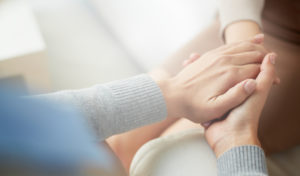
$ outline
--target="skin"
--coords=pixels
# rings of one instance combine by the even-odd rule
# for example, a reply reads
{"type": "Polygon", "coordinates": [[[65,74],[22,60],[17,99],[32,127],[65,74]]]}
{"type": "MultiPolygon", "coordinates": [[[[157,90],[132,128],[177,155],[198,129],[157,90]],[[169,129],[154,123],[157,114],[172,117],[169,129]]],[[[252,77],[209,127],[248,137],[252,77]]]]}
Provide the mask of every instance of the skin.
{"type": "MultiPolygon", "coordinates": [[[[260,115],[270,90],[274,83],[279,84],[276,80],[279,80],[275,73],[275,62],[276,54],[272,53],[265,56],[261,65],[259,74],[255,80],[251,79],[246,81],[254,83],[251,91],[245,89],[245,84],[242,84],[242,96],[245,92],[247,100],[236,107],[229,113],[225,120],[212,122],[207,125],[205,131],[205,136],[209,144],[217,157],[220,157],[222,154],[231,149],[238,146],[249,145],[253,145],[260,146],[260,143],[257,134],[260,115]]],[[[185,97],[180,97],[180,99],[168,99],[170,93],[178,91],[176,86],[173,87],[174,82],[168,82],[169,78],[165,77],[165,79],[157,81],[163,92],[166,99],[166,103],[174,103],[174,101],[179,101],[185,97]],[[169,87],[175,88],[173,89],[169,87]]],[[[186,69],[183,70],[193,70],[193,68],[187,66],[196,65],[197,60],[204,62],[199,56],[200,55],[194,53],[188,61],[188,64],[185,63],[186,69]]],[[[178,109],[168,108],[168,113],[172,115],[181,112],[178,109]]],[[[202,116],[197,116],[199,122],[204,121],[202,116]]],[[[182,95],[189,97],[188,92],[182,95]]],[[[197,89],[195,89],[195,94],[199,93],[197,89]]],[[[239,87],[238,84],[234,87],[239,87]]],[[[177,78],[180,79],[184,79],[184,75],[183,78],[177,78]]],[[[191,124],[187,124],[188,127],[191,124]]]]}
{"type": "MultiPolygon", "coordinates": [[[[109,138],[108,142],[110,146],[122,162],[124,167],[128,170],[132,159],[135,153],[143,144],[152,139],[186,129],[195,128],[203,128],[200,126],[185,119],[167,118],[165,121],[144,127],[109,138]]],[[[181,69],[178,65],[180,65],[180,60],[175,61],[177,57],[182,58],[187,57],[188,53],[200,50],[200,54],[215,47],[222,44],[222,41],[214,42],[206,41],[206,45],[202,47],[201,43],[203,42],[201,35],[199,38],[194,40],[187,46],[177,53],[176,52],[175,58],[172,58],[172,67],[176,67],[170,73],[159,69],[152,71],[150,74],[155,77],[167,78],[171,75],[176,74],[176,70],[181,69]],[[175,63],[179,61],[179,64],[175,63]]],[[[224,34],[227,43],[232,43],[245,40],[254,35],[260,33],[260,28],[254,23],[250,21],[241,21],[232,24],[227,27],[224,34]]],[[[270,130],[270,134],[266,134],[268,131],[264,130],[263,131],[260,125],[261,134],[265,134],[260,136],[260,140],[265,141],[269,141],[272,143],[262,143],[263,147],[267,153],[269,152],[280,151],[287,147],[295,144],[288,141],[289,137],[274,135],[274,131],[270,130]],[[284,142],[278,142],[285,145],[277,145],[276,141],[286,141],[284,142]],[[268,137],[265,140],[264,137],[268,137]]],[[[288,52],[283,53],[287,59],[283,60],[279,58],[277,67],[284,66],[290,68],[295,67],[298,62],[290,62],[287,58],[289,58],[288,52]]],[[[214,38],[213,41],[218,40],[216,37],[218,28],[212,28],[208,31],[215,31],[206,33],[204,38],[214,38]]],[[[265,130],[268,123],[271,125],[269,129],[274,129],[274,118],[271,118],[269,122],[267,118],[262,118],[260,123],[265,124],[265,130]]],[[[191,59],[187,59],[183,65],[186,66],[198,59],[200,55],[198,54],[192,54],[191,59]]],[[[255,145],[259,145],[257,137],[254,132],[248,132],[253,135],[244,137],[250,141],[256,141],[255,145]]],[[[273,42],[278,43],[278,40],[267,35],[267,45],[273,42]]],[[[283,85],[279,86],[281,87],[286,84],[286,78],[287,76],[282,73],[288,73],[281,71],[285,69],[280,69],[279,72],[284,81],[283,85]]],[[[278,92],[278,88],[273,89],[273,94],[268,102],[279,102],[274,100],[274,92],[278,92]]],[[[281,42],[279,46],[287,49],[292,47],[289,45],[281,42]]],[[[298,125],[292,121],[290,124],[286,123],[283,125],[288,126],[298,125]]],[[[277,84],[281,81],[277,77],[274,82],[277,84]]],[[[276,51],[281,49],[279,48],[271,48],[276,51]]],[[[295,53],[295,51],[291,49],[290,53],[295,53]]],[[[292,92],[289,87],[287,92],[292,92]]],[[[233,139],[237,139],[237,137],[231,137],[233,139]]],[[[234,143],[233,140],[228,143],[234,143]]],[[[294,128],[286,128],[290,130],[294,128]]],[[[242,144],[234,144],[238,146],[242,144]]],[[[280,115],[280,114],[281,113],[274,113],[280,115]]],[[[269,107],[264,109],[270,109],[269,107]]]]}
{"type": "Polygon", "coordinates": [[[228,26],[225,30],[224,32],[224,36],[226,43],[232,43],[240,41],[248,40],[250,38],[255,36],[256,35],[261,33],[260,27],[257,24],[257,23],[250,21],[238,21],[240,22],[233,23],[228,26]]]}
{"type": "MultiPolygon", "coordinates": [[[[180,131],[184,129],[195,128],[195,127],[199,128],[200,126],[192,123],[189,121],[183,119],[179,121],[179,118],[169,118],[165,120],[165,121],[144,127],[125,133],[118,135],[110,137],[107,141],[109,145],[121,161],[126,170],[128,170],[132,159],[137,150],[144,144],[148,141],[152,139],[172,133],[180,131]],[[185,125],[179,125],[183,123],[185,125]]],[[[250,25],[247,28],[251,29],[253,26],[253,32],[245,33],[245,35],[238,37],[240,38],[247,39],[257,33],[259,33],[259,29],[257,25],[251,22],[250,23],[246,23],[250,25]]],[[[156,69],[149,74],[155,77],[168,78],[173,73],[168,73],[161,69],[156,69]]],[[[233,25],[228,27],[226,30],[228,32],[228,36],[235,33],[237,33],[233,31],[238,29],[243,30],[240,26],[235,24],[235,27],[231,28],[233,25]]],[[[193,46],[197,47],[193,49],[190,47],[191,52],[199,49],[198,45],[201,45],[201,43],[197,43],[197,41],[201,41],[203,40],[197,39],[189,45],[189,47],[193,46]]],[[[207,48],[202,48],[203,51],[212,49],[216,47],[214,43],[209,44],[211,43],[207,42],[207,48]]],[[[234,37],[228,37],[227,42],[229,43],[233,42],[239,39],[230,39],[234,37]]],[[[193,59],[188,59],[184,65],[188,65],[188,64],[193,62],[193,59]]],[[[179,50],[179,53],[176,53],[179,58],[187,56],[182,55],[179,50]]],[[[197,54],[194,56],[194,60],[198,59],[197,54]]],[[[176,66],[175,62],[171,65],[176,66]]],[[[216,38],[215,36],[211,36],[212,38],[216,38]]],[[[218,32],[216,30],[213,34],[218,32]]],[[[173,59],[176,63],[176,58],[175,56],[175,60],[173,59]]],[[[186,53],[181,51],[182,54],[186,53]]],[[[277,82],[280,80],[278,78],[277,82]]],[[[209,30],[215,30],[214,29],[209,30]]]]}
{"type": "Polygon", "coordinates": [[[247,90],[243,87],[247,84],[244,80],[255,78],[259,72],[259,64],[267,52],[260,44],[263,39],[250,39],[250,40],[223,46],[206,53],[199,59],[185,68],[176,75],[171,77],[160,72],[160,71],[149,73],[161,88],[167,102],[168,118],[163,122],[140,128],[130,132],[114,136],[107,140],[109,145],[121,161],[126,170],[128,171],[131,161],[135,153],[141,145],[150,140],[161,135],[163,131],[177,121],[179,117],[187,117],[195,122],[202,123],[219,117],[230,109],[238,105],[246,99],[251,93],[251,89],[247,90]],[[134,143],[127,144],[130,139],[134,139],[134,143]],[[245,56],[249,60],[242,60],[245,56]],[[202,117],[197,115],[202,113],[202,117]],[[238,77],[236,72],[239,72],[238,77]],[[214,86],[214,89],[209,88],[214,86]]]}
{"type": "MultiPolygon", "coordinates": [[[[220,120],[208,122],[203,124],[205,128],[205,135],[209,145],[211,146],[217,157],[221,156],[225,152],[236,146],[248,145],[252,145],[261,146],[260,142],[258,138],[258,131],[259,121],[261,114],[263,108],[266,102],[267,97],[270,91],[272,84],[276,85],[280,84],[280,80],[275,74],[275,60],[277,56],[274,52],[266,56],[261,67],[261,71],[256,79],[257,84],[255,93],[248,98],[244,103],[237,107],[233,109],[225,119],[226,120],[220,120]]],[[[171,130],[167,131],[162,135],[167,135],[173,133],[176,131],[181,131],[187,128],[198,128],[200,127],[186,120],[181,120],[173,126],[171,130]]],[[[201,57],[198,53],[193,53],[188,60],[183,61],[183,66],[186,66],[194,62],[201,57]]]]}
{"type": "MultiPolygon", "coordinates": [[[[256,80],[257,84],[255,93],[248,98],[244,103],[231,111],[225,120],[221,120],[213,121],[202,124],[206,129],[205,134],[206,138],[209,144],[214,151],[217,157],[221,155],[232,148],[237,146],[248,145],[252,145],[261,146],[260,142],[258,138],[258,131],[259,121],[261,114],[263,108],[266,102],[267,97],[270,91],[272,84],[276,85],[280,84],[280,80],[275,74],[275,60],[277,56],[275,53],[267,55],[264,59],[264,61],[261,67],[261,71],[256,80]]],[[[174,125],[170,131],[166,131],[163,135],[167,135],[172,133],[186,129],[186,127],[191,128],[200,128],[196,124],[192,124],[192,123],[185,120],[181,120],[180,122],[174,125]]],[[[186,66],[194,62],[200,58],[200,54],[194,53],[188,59],[183,62],[183,66],[186,66]]]]}
{"type": "MultiPolygon", "coordinates": [[[[263,148],[267,155],[275,153],[283,152],[294,147],[299,145],[300,137],[299,132],[299,118],[300,112],[299,105],[300,95],[299,93],[300,83],[295,80],[299,80],[300,73],[299,69],[300,61],[298,56],[300,55],[299,46],[279,38],[268,33],[265,34],[266,39],[264,42],[264,46],[271,49],[279,54],[278,55],[276,67],[277,67],[279,77],[282,79],[282,83],[271,91],[270,96],[263,110],[259,125],[259,132],[258,134],[263,148]]],[[[196,51],[202,54],[206,51],[219,46],[223,44],[223,43],[218,36],[219,23],[214,23],[202,32],[169,59],[164,66],[164,69],[171,74],[178,72],[182,62],[181,58],[186,57],[192,52],[196,51]],[[205,45],[202,45],[203,41],[205,41],[205,45]]],[[[168,128],[163,134],[163,135],[180,131],[184,129],[194,128],[195,125],[186,125],[179,128],[179,123],[184,120],[180,120],[168,128]]],[[[244,33],[244,31],[239,33],[244,33]]]]}
{"type": "Polygon", "coordinates": [[[167,79],[158,79],[154,77],[153,78],[159,85],[165,98],[168,112],[168,117],[186,117],[190,120],[197,123],[203,123],[220,117],[229,110],[237,106],[246,99],[253,90],[253,82],[246,79],[256,78],[260,70],[260,64],[267,51],[258,44],[253,44],[253,42],[248,41],[246,42],[240,42],[220,47],[205,54],[199,59],[186,67],[174,77],[167,79]]]}
{"type": "Polygon", "coordinates": [[[268,54],[265,58],[263,63],[261,67],[261,71],[256,80],[257,85],[254,93],[242,104],[231,111],[225,120],[215,122],[211,124],[206,128],[205,133],[206,138],[209,144],[214,151],[217,157],[221,156],[225,152],[236,146],[249,145],[255,145],[260,146],[260,144],[257,133],[258,133],[258,125],[262,110],[266,101],[271,88],[274,81],[276,80],[275,67],[274,68],[276,54],[268,54]]]}

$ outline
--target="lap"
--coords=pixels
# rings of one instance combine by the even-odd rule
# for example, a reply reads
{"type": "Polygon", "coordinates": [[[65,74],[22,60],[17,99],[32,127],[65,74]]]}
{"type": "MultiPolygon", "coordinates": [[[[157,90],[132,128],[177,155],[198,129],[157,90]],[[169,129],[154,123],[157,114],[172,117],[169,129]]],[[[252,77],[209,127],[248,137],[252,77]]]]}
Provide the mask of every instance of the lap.
{"type": "Polygon", "coordinates": [[[130,175],[135,176],[143,175],[146,176],[167,176],[171,175],[173,176],[190,175],[190,176],[202,174],[207,176],[212,175],[217,175],[216,168],[216,159],[212,151],[209,147],[204,138],[201,130],[194,129],[155,139],[147,143],[141,148],[139,150],[135,156],[131,165],[130,171],[130,175]]]}
{"type": "MultiPolygon", "coordinates": [[[[134,157],[133,161],[130,168],[130,175],[135,176],[143,175],[148,176],[165,176],[171,175],[175,176],[180,175],[203,175],[212,176],[217,175],[216,164],[216,158],[206,141],[203,135],[203,130],[201,129],[195,129],[183,130],[179,132],[171,134],[165,134],[165,136],[155,139],[147,143],[140,148],[134,157]]],[[[300,146],[291,150],[272,155],[267,158],[267,164],[270,176],[290,176],[297,175],[300,171],[299,162],[300,164],[300,146]]],[[[178,124],[187,124],[183,121],[177,121],[178,124]]],[[[191,126],[194,128],[198,126],[191,126]]]]}

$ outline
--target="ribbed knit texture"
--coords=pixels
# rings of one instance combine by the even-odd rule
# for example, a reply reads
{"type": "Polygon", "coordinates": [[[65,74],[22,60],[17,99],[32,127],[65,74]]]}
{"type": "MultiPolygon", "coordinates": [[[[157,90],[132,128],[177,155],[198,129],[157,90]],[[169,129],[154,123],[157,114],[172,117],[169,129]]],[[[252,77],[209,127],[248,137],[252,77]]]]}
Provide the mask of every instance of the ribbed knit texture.
{"type": "Polygon", "coordinates": [[[265,156],[263,151],[260,147],[256,146],[248,145],[250,146],[243,146],[235,147],[226,152],[218,158],[217,163],[218,172],[218,176],[267,176],[268,174],[266,166],[265,156]]]}
{"type": "MultiPolygon", "coordinates": [[[[138,76],[123,80],[101,85],[97,85],[90,88],[78,90],[68,90],[45,95],[41,95],[37,97],[63,102],[74,105],[81,111],[95,131],[101,141],[112,135],[124,132],[136,128],[163,120],[167,115],[166,105],[161,91],[157,84],[147,75],[140,75],[138,76]]],[[[223,176],[263,176],[267,175],[264,153],[261,148],[254,146],[243,146],[239,147],[236,147],[224,153],[217,161],[218,171],[218,175],[223,176]]]]}
{"type": "Polygon", "coordinates": [[[161,121],[166,118],[167,114],[166,105],[161,91],[157,84],[147,75],[143,73],[143,75],[136,76],[128,79],[117,81],[101,85],[97,85],[86,89],[62,91],[40,96],[46,98],[74,105],[77,109],[83,113],[90,125],[94,130],[100,140],[102,140],[112,135],[128,131],[146,125],[161,121]]]}
{"type": "Polygon", "coordinates": [[[161,91],[157,84],[147,75],[141,75],[128,79],[114,82],[103,85],[111,91],[112,100],[114,100],[112,106],[115,108],[110,112],[115,119],[114,123],[117,127],[116,131],[122,132],[160,121],[167,117],[166,105],[161,91]]]}
{"type": "Polygon", "coordinates": [[[221,25],[221,32],[223,37],[224,29],[231,23],[243,20],[250,20],[255,22],[261,27],[262,27],[261,16],[264,4],[264,0],[219,0],[219,10],[221,25]]]}

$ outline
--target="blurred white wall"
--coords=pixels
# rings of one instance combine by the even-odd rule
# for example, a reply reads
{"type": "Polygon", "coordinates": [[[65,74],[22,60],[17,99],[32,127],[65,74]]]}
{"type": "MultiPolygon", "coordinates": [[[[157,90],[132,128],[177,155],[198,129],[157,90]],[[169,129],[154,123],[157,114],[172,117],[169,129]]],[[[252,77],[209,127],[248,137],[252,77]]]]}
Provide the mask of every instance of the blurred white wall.
{"type": "Polygon", "coordinates": [[[32,6],[44,38],[46,44],[49,60],[49,67],[54,89],[57,90],[69,88],[80,88],[89,86],[94,84],[127,77],[149,70],[158,64],[165,58],[203,29],[214,17],[215,13],[215,0],[18,0],[28,2],[32,6]]]}
{"type": "Polygon", "coordinates": [[[207,25],[208,25],[215,16],[216,12],[216,0],[87,0],[92,2],[92,8],[96,8],[101,20],[105,23],[110,31],[119,41],[145,69],[149,70],[158,64],[175,50],[180,47],[203,29],[207,25]]]}
{"type": "Polygon", "coordinates": [[[23,0],[30,3],[36,16],[38,22],[47,48],[49,68],[54,90],[81,88],[90,86],[99,83],[107,82],[113,80],[120,79],[135,75],[142,71],[132,62],[126,51],[121,48],[104,26],[87,6],[87,2],[79,0],[23,0]]]}

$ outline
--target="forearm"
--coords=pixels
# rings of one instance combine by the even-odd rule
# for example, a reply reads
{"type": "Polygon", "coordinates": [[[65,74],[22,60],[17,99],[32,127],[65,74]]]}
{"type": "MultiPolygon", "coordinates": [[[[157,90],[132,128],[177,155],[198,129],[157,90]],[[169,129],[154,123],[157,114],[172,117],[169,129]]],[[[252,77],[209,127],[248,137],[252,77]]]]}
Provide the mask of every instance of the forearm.
{"type": "Polygon", "coordinates": [[[232,43],[240,41],[247,40],[250,38],[251,38],[257,34],[261,33],[261,30],[258,24],[252,21],[248,21],[244,20],[245,21],[239,21],[228,25],[224,32],[224,39],[226,43],[232,43]]]}
{"type": "Polygon", "coordinates": [[[261,14],[263,9],[264,4],[264,0],[219,0],[219,9],[221,25],[221,32],[222,36],[226,43],[230,43],[242,40],[249,39],[249,37],[253,37],[255,34],[259,33],[262,26],[261,18],[261,14]]]}
{"type": "Polygon", "coordinates": [[[164,98],[158,85],[147,75],[140,75],[132,78],[119,81],[115,81],[110,83],[94,86],[90,88],[78,90],[70,90],[53,93],[39,96],[39,97],[74,105],[82,114],[93,128],[100,140],[104,139],[112,135],[128,131],[132,129],[160,121],[166,118],[167,112],[164,98]]]}

